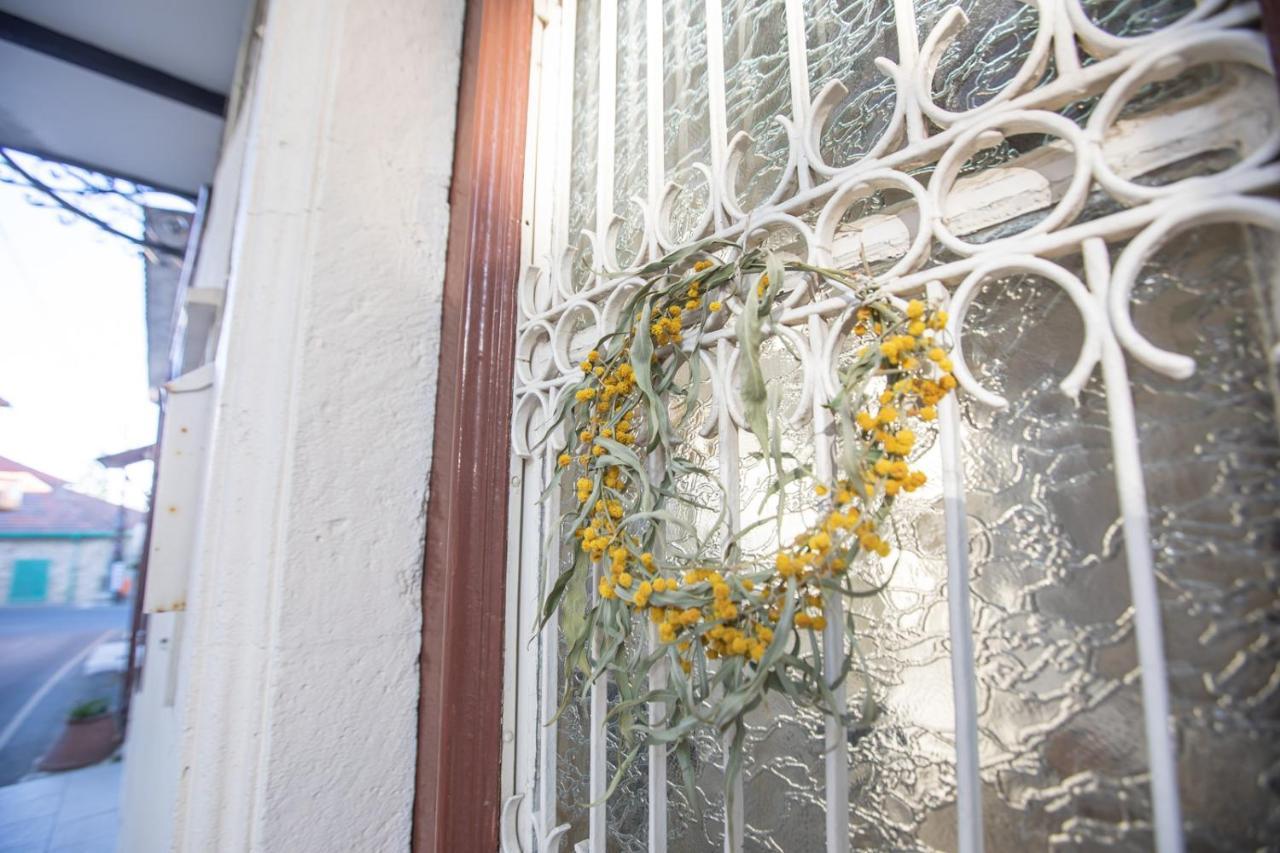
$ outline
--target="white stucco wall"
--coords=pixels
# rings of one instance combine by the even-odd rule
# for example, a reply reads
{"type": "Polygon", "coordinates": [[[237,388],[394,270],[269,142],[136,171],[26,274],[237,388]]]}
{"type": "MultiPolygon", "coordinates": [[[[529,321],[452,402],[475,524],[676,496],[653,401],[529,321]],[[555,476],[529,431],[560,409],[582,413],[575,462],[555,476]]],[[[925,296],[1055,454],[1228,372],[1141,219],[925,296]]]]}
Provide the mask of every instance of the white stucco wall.
{"type": "MultiPolygon", "coordinates": [[[[408,849],[413,791],[424,511],[429,470],[463,0],[272,0],[267,10],[259,65],[253,77],[226,308],[217,358],[215,422],[178,666],[175,786],[171,837],[128,848],[134,853],[156,850],[375,851],[408,849]]],[[[148,802],[126,795],[125,822],[148,819],[148,802]]]]}

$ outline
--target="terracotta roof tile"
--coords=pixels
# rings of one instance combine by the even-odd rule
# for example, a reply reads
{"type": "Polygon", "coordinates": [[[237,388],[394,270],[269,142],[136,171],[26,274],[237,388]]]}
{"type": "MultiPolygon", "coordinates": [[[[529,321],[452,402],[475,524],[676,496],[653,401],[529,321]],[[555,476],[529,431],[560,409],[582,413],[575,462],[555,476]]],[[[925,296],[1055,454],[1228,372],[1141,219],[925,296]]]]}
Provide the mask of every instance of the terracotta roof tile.
{"type": "MultiPolygon", "coordinates": [[[[53,489],[47,493],[25,493],[20,508],[12,511],[0,511],[0,536],[7,534],[55,534],[113,533],[117,528],[119,507],[106,501],[73,491],[69,487],[69,482],[0,456],[0,471],[18,472],[30,474],[50,485],[53,489]]],[[[127,508],[125,514],[125,526],[129,527],[143,520],[144,514],[127,508]]]]}

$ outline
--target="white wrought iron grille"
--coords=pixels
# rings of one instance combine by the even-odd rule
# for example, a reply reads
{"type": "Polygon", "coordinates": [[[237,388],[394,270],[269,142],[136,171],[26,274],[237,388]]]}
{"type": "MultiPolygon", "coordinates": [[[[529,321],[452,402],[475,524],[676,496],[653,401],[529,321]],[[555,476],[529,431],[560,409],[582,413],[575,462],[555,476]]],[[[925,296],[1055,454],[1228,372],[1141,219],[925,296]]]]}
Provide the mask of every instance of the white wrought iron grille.
{"type": "MultiPolygon", "coordinates": [[[[1278,838],[1275,653],[1280,450],[1276,441],[1274,240],[1280,205],[1268,196],[1280,180],[1280,109],[1256,5],[1178,0],[567,0],[538,6],[532,75],[513,442],[502,846],[505,851],[821,850],[1258,849],[1278,838]],[[710,234],[736,238],[748,235],[818,264],[869,269],[890,292],[949,298],[961,397],[944,403],[930,459],[934,485],[906,505],[899,563],[884,592],[856,604],[862,658],[847,701],[871,701],[879,717],[861,732],[773,703],[748,722],[749,757],[733,821],[726,819],[719,743],[699,743],[697,802],[690,802],[657,748],[605,799],[617,751],[604,680],[551,724],[564,683],[558,625],[536,632],[538,603],[558,568],[552,527],[561,507],[539,501],[559,449],[534,446],[565,379],[629,292],[627,279],[606,275],[710,234]]],[[[832,450],[824,407],[856,305],[797,276],[774,320],[766,357],[789,416],[792,442],[821,466],[832,450]]],[[[680,426],[728,487],[731,523],[739,526],[761,478],[736,397],[734,324],[705,336],[709,382],[680,426]]],[[[831,617],[826,661],[851,652],[831,617]]]]}

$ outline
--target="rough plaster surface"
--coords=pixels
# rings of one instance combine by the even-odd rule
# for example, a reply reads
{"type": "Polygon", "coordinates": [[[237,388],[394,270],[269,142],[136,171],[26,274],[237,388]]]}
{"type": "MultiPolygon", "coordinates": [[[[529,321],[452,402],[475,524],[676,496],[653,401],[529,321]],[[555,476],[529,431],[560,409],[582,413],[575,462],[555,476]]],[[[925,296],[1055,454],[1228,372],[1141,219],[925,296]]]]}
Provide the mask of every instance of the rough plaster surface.
{"type": "Polygon", "coordinates": [[[179,781],[173,850],[375,851],[408,849],[413,791],[424,510],[429,470],[463,1],[271,0],[246,120],[249,132],[231,260],[230,288],[218,356],[218,396],[177,702],[181,720],[179,781]]]}

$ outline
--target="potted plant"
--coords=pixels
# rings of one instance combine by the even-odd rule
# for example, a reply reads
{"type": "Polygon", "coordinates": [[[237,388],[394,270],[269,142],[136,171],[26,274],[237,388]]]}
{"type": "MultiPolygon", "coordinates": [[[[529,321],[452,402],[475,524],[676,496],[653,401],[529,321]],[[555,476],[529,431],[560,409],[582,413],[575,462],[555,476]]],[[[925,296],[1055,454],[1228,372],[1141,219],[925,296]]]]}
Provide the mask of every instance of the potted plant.
{"type": "Polygon", "coordinates": [[[108,701],[103,698],[95,698],[77,704],[69,712],[65,729],[59,739],[39,763],[39,769],[47,771],[58,771],[74,769],[97,763],[110,756],[120,742],[115,716],[110,710],[108,701]]]}

